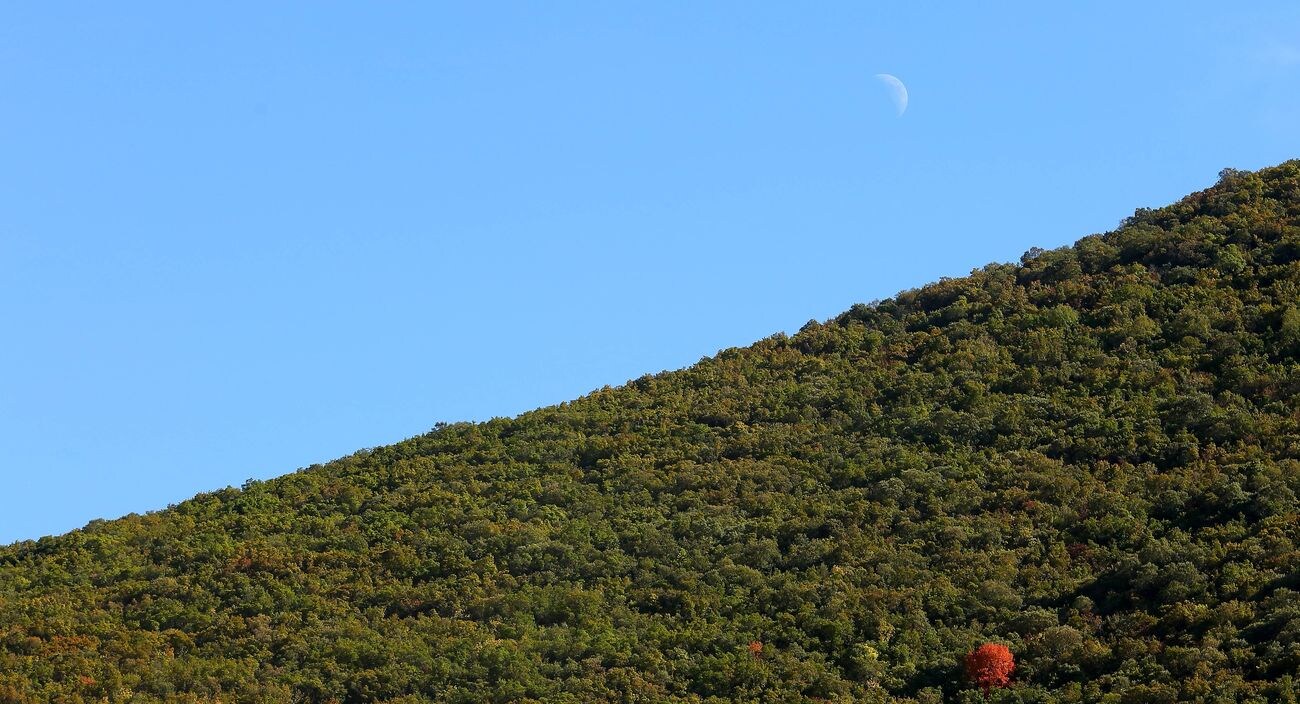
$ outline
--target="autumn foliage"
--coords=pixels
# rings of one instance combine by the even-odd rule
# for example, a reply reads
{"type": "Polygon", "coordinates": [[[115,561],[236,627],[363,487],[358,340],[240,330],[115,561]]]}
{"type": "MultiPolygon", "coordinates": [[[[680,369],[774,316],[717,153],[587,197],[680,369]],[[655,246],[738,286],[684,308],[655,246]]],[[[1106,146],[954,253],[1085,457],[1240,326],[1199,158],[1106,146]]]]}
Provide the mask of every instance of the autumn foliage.
{"type": "Polygon", "coordinates": [[[983,689],[986,695],[992,687],[1005,687],[1009,682],[1010,676],[1015,667],[1014,657],[1006,646],[994,643],[986,643],[967,654],[965,660],[965,673],[968,680],[983,689]]]}

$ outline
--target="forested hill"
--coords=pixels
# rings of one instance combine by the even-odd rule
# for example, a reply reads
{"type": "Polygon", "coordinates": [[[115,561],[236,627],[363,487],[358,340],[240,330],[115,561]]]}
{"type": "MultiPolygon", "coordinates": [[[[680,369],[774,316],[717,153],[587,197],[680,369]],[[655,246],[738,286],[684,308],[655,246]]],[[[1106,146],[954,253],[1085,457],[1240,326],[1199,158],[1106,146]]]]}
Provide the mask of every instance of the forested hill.
{"type": "Polygon", "coordinates": [[[1164,209],[1140,210],[1113,232],[929,285],[701,362],[510,419],[456,425],[279,478],[201,495],[159,513],[96,523],[67,535],[0,548],[0,702],[788,702],[981,701],[984,695],[963,677],[963,656],[984,642],[1006,645],[1017,662],[1008,687],[990,691],[993,702],[1295,702],[1300,666],[1300,160],[1256,173],[1225,171],[1217,185],[1164,209]]]}

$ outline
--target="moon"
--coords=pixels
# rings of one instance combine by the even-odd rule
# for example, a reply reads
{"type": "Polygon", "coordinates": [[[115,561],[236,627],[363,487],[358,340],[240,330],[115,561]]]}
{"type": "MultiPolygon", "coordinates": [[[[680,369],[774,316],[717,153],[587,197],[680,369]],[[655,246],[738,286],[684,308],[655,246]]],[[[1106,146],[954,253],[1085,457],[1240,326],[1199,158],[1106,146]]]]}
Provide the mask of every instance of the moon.
{"type": "Polygon", "coordinates": [[[896,114],[901,117],[908,107],[908,92],[903,82],[896,77],[890,74],[881,73],[874,76],[883,83],[890,89],[892,99],[896,109],[896,114]]]}

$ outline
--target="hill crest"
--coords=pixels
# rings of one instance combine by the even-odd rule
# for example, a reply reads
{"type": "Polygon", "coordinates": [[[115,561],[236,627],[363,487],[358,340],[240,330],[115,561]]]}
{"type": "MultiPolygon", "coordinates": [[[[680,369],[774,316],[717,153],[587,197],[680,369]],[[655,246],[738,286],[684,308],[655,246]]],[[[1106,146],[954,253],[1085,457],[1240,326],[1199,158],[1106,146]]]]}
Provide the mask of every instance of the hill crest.
{"type": "Polygon", "coordinates": [[[0,548],[0,701],[390,701],[979,701],[960,669],[964,655],[985,641],[1005,644],[1018,660],[1010,688],[992,693],[993,701],[1285,701],[1300,669],[1300,364],[1300,160],[1255,172],[1224,171],[1218,184],[1161,209],[1140,209],[1113,232],[931,284],[703,361],[509,419],[458,425],[267,481],[201,495],[158,513],[99,522],[63,536],[0,548]]]}

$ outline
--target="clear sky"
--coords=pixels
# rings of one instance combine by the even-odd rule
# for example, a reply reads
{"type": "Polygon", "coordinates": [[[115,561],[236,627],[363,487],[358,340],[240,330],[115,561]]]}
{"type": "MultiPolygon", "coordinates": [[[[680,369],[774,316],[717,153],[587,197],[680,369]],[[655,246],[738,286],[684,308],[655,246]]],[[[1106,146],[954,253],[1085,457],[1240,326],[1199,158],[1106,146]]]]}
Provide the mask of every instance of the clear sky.
{"type": "Polygon", "coordinates": [[[1253,2],[1244,10],[1222,3],[890,3],[346,3],[6,3],[0,17],[0,543],[70,530],[93,519],[162,508],[198,492],[266,477],[427,431],[436,422],[508,416],[669,368],[931,281],[1111,228],[1137,206],[1158,206],[1213,183],[1221,167],[1256,168],[1300,156],[1300,8],[1294,2],[1253,2]],[[910,108],[899,118],[877,73],[896,74],[910,90],[910,108]]]}

